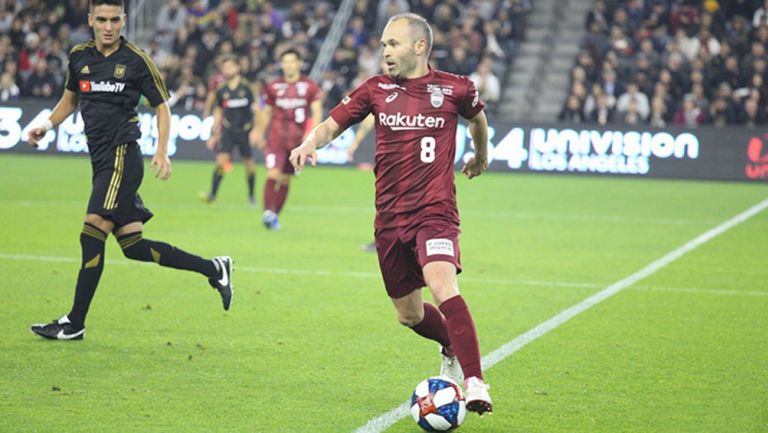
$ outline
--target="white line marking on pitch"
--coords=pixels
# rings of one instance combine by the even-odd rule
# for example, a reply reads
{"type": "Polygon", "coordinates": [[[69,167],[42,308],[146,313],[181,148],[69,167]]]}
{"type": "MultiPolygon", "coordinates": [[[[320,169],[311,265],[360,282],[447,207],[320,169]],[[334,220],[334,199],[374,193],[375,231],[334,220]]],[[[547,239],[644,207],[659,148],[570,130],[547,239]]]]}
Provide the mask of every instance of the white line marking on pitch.
{"type": "Polygon", "coordinates": [[[768,291],[764,292],[758,291],[745,291],[721,289],[682,288],[666,287],[642,286],[637,287],[633,287],[632,290],[641,291],[668,292],[679,293],[702,294],[733,296],[768,296],[768,291]]]}
{"type": "MultiPolygon", "coordinates": [[[[381,279],[380,274],[374,272],[338,271],[267,268],[242,266],[237,266],[238,272],[245,272],[290,275],[304,275],[324,277],[345,277],[371,279],[381,279]]],[[[460,277],[461,282],[503,285],[522,286],[563,287],[574,288],[593,288],[602,287],[602,284],[592,283],[561,281],[517,280],[493,279],[474,277],[460,277]]],[[[68,263],[78,263],[81,261],[74,257],[25,254],[0,253],[0,260],[11,260],[68,263]]],[[[142,265],[155,266],[154,263],[141,262],[119,259],[109,259],[105,262],[108,266],[115,265],[142,265]]]]}
{"type": "MultiPolygon", "coordinates": [[[[646,278],[712,239],[768,208],[768,198],[754,206],[709,230],[653,262],[631,275],[614,283],[597,293],[568,308],[508,342],[482,358],[482,364],[483,370],[487,370],[527,345],[568,321],[579,314],[589,309],[628,287],[646,278]]],[[[363,426],[355,430],[355,433],[380,433],[409,415],[410,402],[407,400],[396,407],[383,414],[371,419],[363,426]]]]}

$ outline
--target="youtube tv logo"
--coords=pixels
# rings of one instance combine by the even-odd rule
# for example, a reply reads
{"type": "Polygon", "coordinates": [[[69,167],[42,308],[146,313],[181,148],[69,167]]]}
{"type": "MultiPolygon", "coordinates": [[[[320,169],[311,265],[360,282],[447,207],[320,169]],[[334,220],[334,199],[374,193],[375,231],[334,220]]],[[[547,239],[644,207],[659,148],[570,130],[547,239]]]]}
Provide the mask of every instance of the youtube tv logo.
{"type": "Polygon", "coordinates": [[[745,169],[745,173],[748,178],[753,180],[764,179],[768,179],[768,146],[764,145],[766,140],[768,138],[768,134],[766,134],[762,137],[754,137],[750,139],[747,150],[747,154],[748,162],[745,169]]]}

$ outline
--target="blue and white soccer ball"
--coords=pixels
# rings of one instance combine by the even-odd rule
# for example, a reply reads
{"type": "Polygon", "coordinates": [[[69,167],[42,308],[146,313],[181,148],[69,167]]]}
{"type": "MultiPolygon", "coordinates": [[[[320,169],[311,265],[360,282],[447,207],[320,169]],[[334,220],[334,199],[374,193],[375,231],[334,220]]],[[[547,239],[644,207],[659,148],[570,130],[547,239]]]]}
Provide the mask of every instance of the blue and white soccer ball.
{"type": "Polygon", "coordinates": [[[421,428],[428,432],[444,432],[457,428],[464,420],[466,413],[465,397],[459,385],[446,377],[432,377],[421,382],[415,389],[411,399],[411,406],[410,411],[413,418],[421,428]]]}

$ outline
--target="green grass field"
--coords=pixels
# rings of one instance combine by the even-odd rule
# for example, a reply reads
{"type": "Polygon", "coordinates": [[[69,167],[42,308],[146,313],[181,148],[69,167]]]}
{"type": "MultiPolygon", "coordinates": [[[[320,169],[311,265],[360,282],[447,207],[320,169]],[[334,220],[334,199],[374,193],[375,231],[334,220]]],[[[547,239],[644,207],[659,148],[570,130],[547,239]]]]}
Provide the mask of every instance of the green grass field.
{"type": "MultiPolygon", "coordinates": [[[[44,341],[28,332],[28,324],[50,320],[69,311],[79,259],[79,234],[89,190],[90,170],[88,159],[1,155],[0,160],[0,272],[5,280],[2,295],[3,338],[0,344],[0,432],[352,432],[408,399],[415,384],[439,370],[437,347],[398,325],[382,285],[375,256],[358,248],[372,239],[373,174],[348,169],[308,168],[293,185],[279,232],[266,232],[260,224],[260,210],[247,207],[242,167],[238,166],[224,180],[219,202],[212,208],[197,202],[196,194],[208,186],[213,165],[176,161],[173,178],[165,183],[146,177],[140,193],[157,217],[146,226],[146,238],[164,240],[205,256],[228,254],[236,259],[236,293],[231,311],[223,312],[217,295],[200,276],[126,261],[113,239],[107,240],[107,265],[89,317],[87,339],[68,343],[44,341]]],[[[768,211],[760,213],[529,344],[486,372],[496,407],[492,417],[470,415],[459,431],[512,433],[553,432],[768,432],[768,211]]],[[[462,291],[473,312],[484,355],[554,315],[627,276],[768,197],[766,185],[583,177],[531,176],[490,173],[471,181],[457,180],[462,219],[462,291]]],[[[396,423],[388,432],[420,432],[409,418],[396,423]]]]}

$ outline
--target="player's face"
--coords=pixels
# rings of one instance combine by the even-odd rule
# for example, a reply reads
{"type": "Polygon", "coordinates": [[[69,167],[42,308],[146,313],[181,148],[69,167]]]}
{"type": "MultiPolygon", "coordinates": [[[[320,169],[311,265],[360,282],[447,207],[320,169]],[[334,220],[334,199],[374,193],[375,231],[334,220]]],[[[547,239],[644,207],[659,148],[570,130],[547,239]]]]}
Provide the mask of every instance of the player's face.
{"type": "Polygon", "coordinates": [[[389,23],[385,28],[382,35],[381,44],[383,49],[384,73],[396,79],[408,78],[415,70],[418,63],[418,59],[416,51],[416,43],[411,35],[410,26],[406,20],[398,20],[389,23]]]}
{"type": "Polygon", "coordinates": [[[290,53],[285,55],[281,59],[281,67],[285,78],[292,79],[298,77],[300,73],[301,67],[301,59],[294,54],[290,53]]]}
{"type": "Polygon", "coordinates": [[[96,41],[102,45],[110,46],[119,41],[120,33],[124,24],[125,15],[121,6],[109,5],[96,5],[89,14],[88,19],[89,25],[93,28],[96,41]]]}
{"type": "Polygon", "coordinates": [[[227,80],[231,79],[239,74],[239,65],[233,61],[228,60],[223,62],[221,67],[222,73],[227,80]]]}

